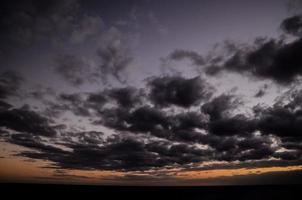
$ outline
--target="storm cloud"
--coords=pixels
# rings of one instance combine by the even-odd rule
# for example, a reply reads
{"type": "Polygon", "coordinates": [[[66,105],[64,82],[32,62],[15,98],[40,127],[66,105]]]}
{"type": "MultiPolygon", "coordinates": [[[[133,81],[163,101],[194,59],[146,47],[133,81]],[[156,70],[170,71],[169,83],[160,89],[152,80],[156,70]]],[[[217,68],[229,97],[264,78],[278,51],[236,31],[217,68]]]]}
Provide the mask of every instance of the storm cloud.
{"type": "Polygon", "coordinates": [[[53,136],[57,133],[56,132],[49,124],[49,120],[33,111],[28,110],[23,108],[20,109],[15,109],[5,110],[0,112],[0,127],[4,127],[20,132],[27,132],[25,133],[36,135],[53,136]]]}
{"type": "Polygon", "coordinates": [[[138,179],[148,177],[174,177],[182,173],[206,170],[272,167],[301,165],[302,155],[302,95],[301,82],[302,22],[300,13],[292,14],[276,26],[274,31],[280,31],[274,35],[271,25],[281,14],[269,18],[254,14],[238,17],[233,8],[228,8],[233,17],[219,13],[209,14],[206,5],[222,8],[220,4],[207,2],[203,5],[196,1],[186,4],[176,2],[160,5],[161,9],[157,10],[158,3],[130,1],[115,3],[104,1],[91,2],[71,0],[39,2],[15,0],[11,2],[1,2],[0,39],[2,45],[0,51],[0,93],[0,141],[15,150],[9,154],[3,151],[9,158],[46,161],[43,170],[100,170],[126,173],[125,179],[138,179]],[[163,72],[163,62],[173,70],[163,72]],[[167,7],[173,14],[169,17],[167,7]]]}
{"type": "Polygon", "coordinates": [[[212,94],[212,89],[206,81],[198,77],[190,79],[185,79],[181,77],[159,77],[150,80],[149,85],[151,89],[150,98],[155,104],[163,107],[171,105],[176,105],[182,107],[189,107],[200,103],[200,101],[208,99],[212,94]]]}

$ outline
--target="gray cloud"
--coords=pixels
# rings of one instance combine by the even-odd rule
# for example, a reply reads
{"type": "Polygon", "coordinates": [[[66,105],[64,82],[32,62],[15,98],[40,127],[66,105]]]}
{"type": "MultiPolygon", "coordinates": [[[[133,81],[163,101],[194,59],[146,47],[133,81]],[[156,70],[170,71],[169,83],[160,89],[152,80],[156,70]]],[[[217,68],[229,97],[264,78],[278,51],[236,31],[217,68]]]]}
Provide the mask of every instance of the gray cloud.
{"type": "Polygon", "coordinates": [[[111,39],[107,44],[103,45],[98,49],[97,54],[99,56],[100,62],[99,68],[100,72],[99,72],[101,77],[104,82],[106,82],[109,77],[107,76],[110,75],[112,76],[120,82],[123,83],[126,81],[125,76],[125,71],[132,63],[133,59],[129,54],[124,46],[122,46],[120,37],[116,31],[115,31],[111,34],[115,34],[118,36],[111,38],[111,39]]]}
{"type": "Polygon", "coordinates": [[[8,97],[8,96],[15,95],[21,84],[23,80],[23,78],[17,73],[13,71],[5,71],[0,74],[0,99],[4,99],[8,97]]]}
{"type": "Polygon", "coordinates": [[[200,56],[197,52],[193,51],[185,50],[181,49],[177,49],[170,53],[170,56],[169,54],[168,58],[176,61],[180,61],[184,59],[189,59],[194,65],[199,66],[203,65],[205,64],[205,60],[201,54],[200,56]]]}
{"type": "Polygon", "coordinates": [[[55,71],[60,75],[68,82],[75,86],[79,86],[88,81],[93,81],[90,79],[94,78],[90,75],[91,68],[86,61],[74,55],[61,55],[56,58],[56,60],[55,71]]]}
{"type": "Polygon", "coordinates": [[[102,19],[98,16],[90,16],[84,15],[86,16],[83,16],[76,28],[72,31],[70,40],[71,42],[72,43],[77,44],[82,43],[89,39],[89,38],[97,36],[99,34],[101,34],[101,32],[104,28],[104,23],[102,19]]]}
{"type": "Polygon", "coordinates": [[[20,132],[25,132],[29,134],[39,135],[50,136],[55,136],[56,132],[54,128],[49,125],[49,120],[46,118],[33,111],[28,110],[23,108],[19,109],[16,109],[4,110],[0,112],[0,127],[4,127],[10,129],[20,132]]]}
{"type": "Polygon", "coordinates": [[[205,60],[202,55],[201,55],[194,51],[176,50],[171,53],[168,58],[175,60],[182,60],[186,58],[190,59],[194,65],[198,66],[199,71],[204,72],[210,76],[216,76],[224,72],[231,72],[260,79],[260,80],[267,79],[272,80],[276,83],[283,85],[286,85],[296,81],[297,77],[301,77],[302,72],[300,67],[302,62],[299,55],[302,47],[301,32],[301,16],[297,15],[286,19],[281,23],[281,27],[284,32],[292,35],[297,36],[292,42],[285,42],[283,38],[278,39],[268,38],[257,38],[252,45],[239,45],[227,43],[222,53],[213,52],[209,52],[205,60]]]}
{"type": "Polygon", "coordinates": [[[292,35],[301,37],[302,31],[302,16],[296,15],[294,16],[293,16],[284,20],[281,24],[281,28],[287,33],[292,34],[292,35]]]}
{"type": "Polygon", "coordinates": [[[166,76],[168,77],[157,77],[150,80],[148,84],[151,90],[150,97],[154,104],[158,105],[163,107],[171,105],[176,105],[182,107],[188,107],[199,104],[201,100],[206,100],[212,95],[213,89],[207,82],[199,77],[196,77],[191,79],[187,79],[180,77],[172,77],[166,76]]]}
{"type": "MultiPolygon", "coordinates": [[[[125,42],[123,28],[109,27],[103,22],[101,17],[78,13],[77,1],[50,2],[45,7],[39,2],[34,1],[30,7],[23,7],[10,15],[4,12],[4,17],[12,26],[1,33],[1,40],[15,30],[17,34],[23,34],[24,38],[12,35],[16,41],[28,43],[48,37],[68,42],[76,50],[67,54],[59,54],[55,61],[54,71],[64,80],[77,88],[61,93],[55,91],[34,89],[27,95],[42,104],[40,113],[25,107],[17,108],[15,102],[6,102],[21,86],[22,78],[11,72],[6,72],[0,75],[0,135],[7,142],[29,148],[17,155],[29,158],[51,161],[50,167],[61,169],[80,169],[89,170],[93,169],[127,171],[173,168],[178,167],[182,170],[271,166],[284,166],[301,164],[302,146],[301,107],[302,91],[289,91],[290,97],[286,100],[267,107],[255,106],[250,114],[237,108],[247,105],[234,94],[223,93],[216,95],[214,87],[209,83],[212,79],[207,80],[198,76],[193,78],[181,76],[152,76],[139,86],[127,86],[127,72],[133,64],[133,58],[125,42]],[[91,57],[77,56],[83,51],[76,48],[87,41],[97,43],[95,49],[88,48],[92,53],[91,57]],[[68,129],[77,118],[87,120],[87,127],[77,130],[77,126],[68,129]],[[199,167],[206,161],[225,161],[219,166],[199,167]],[[80,87],[86,84],[92,84],[89,92],[80,92],[80,87]],[[110,80],[118,81],[122,87],[107,87],[110,80]],[[54,124],[61,120],[66,120],[64,125],[54,124]],[[99,131],[85,131],[91,126],[99,131]],[[67,112],[68,118],[61,119],[67,112]],[[110,130],[110,135],[104,130],[110,130]],[[102,82],[102,86],[95,84],[102,82]]],[[[176,61],[188,60],[195,66],[203,70],[207,76],[214,76],[228,72],[237,73],[242,75],[259,79],[268,79],[285,86],[294,82],[301,76],[300,60],[301,40],[300,36],[301,16],[296,16],[283,21],[281,29],[291,37],[291,41],[258,38],[252,45],[240,45],[230,42],[225,42],[222,54],[211,52],[205,57],[194,51],[178,49],[169,54],[168,59],[176,61]]],[[[254,97],[262,97],[267,91],[265,86],[260,88],[254,97]]],[[[1,26],[8,25],[1,21],[1,26]]]]}
{"type": "MultiPolygon", "coordinates": [[[[253,116],[247,116],[241,113],[235,115],[233,111],[243,103],[233,94],[224,94],[205,100],[195,109],[177,113],[167,112],[153,102],[152,96],[148,95],[148,89],[150,83],[148,81],[144,91],[132,87],[107,89],[96,93],[80,94],[61,94],[56,97],[58,101],[56,105],[62,112],[71,111],[77,116],[92,117],[94,125],[102,125],[112,130],[116,133],[105,139],[103,132],[69,132],[64,129],[60,129],[60,138],[54,135],[59,130],[56,126],[51,126],[46,118],[32,111],[24,109],[12,109],[8,107],[1,111],[2,127],[19,132],[22,135],[11,136],[9,142],[40,151],[36,152],[27,151],[20,154],[25,157],[50,160],[54,163],[54,167],[69,169],[94,169],[132,171],[178,166],[184,169],[195,168],[192,164],[207,161],[224,161],[229,162],[238,161],[243,162],[256,161],[246,165],[255,166],[258,160],[267,161],[266,166],[273,166],[277,163],[266,160],[270,158],[279,159],[279,165],[291,165],[299,162],[301,158],[300,114],[300,106],[301,91],[291,91],[289,100],[277,102],[273,107],[255,107],[253,116]],[[49,144],[45,144],[39,137],[42,136],[51,136],[57,144],[62,145],[73,151],[64,150],[49,144]],[[284,147],[287,151],[277,151],[284,147]]],[[[224,163],[223,168],[234,167],[231,163],[224,163]]],[[[172,103],[165,106],[171,108],[172,103]]],[[[180,80],[178,78],[170,80],[180,80]]],[[[187,79],[191,81],[195,79],[187,79]]]]}
{"type": "Polygon", "coordinates": [[[100,44],[97,45],[98,47],[95,53],[93,53],[93,56],[88,58],[82,57],[76,54],[65,54],[57,56],[55,60],[55,71],[68,82],[75,86],[79,86],[88,83],[101,83],[106,84],[110,82],[110,79],[116,80],[119,82],[124,84],[127,80],[126,76],[128,76],[126,72],[133,62],[133,58],[131,54],[124,43],[123,39],[119,30],[113,27],[100,33],[97,39],[100,44]]]}
{"type": "Polygon", "coordinates": [[[5,46],[10,42],[23,45],[31,45],[40,40],[50,39],[53,42],[57,40],[70,37],[62,33],[70,32],[73,28],[79,8],[79,4],[77,0],[67,0],[59,1],[61,0],[50,1],[42,3],[34,0],[29,0],[25,2],[18,1],[2,2],[0,7],[3,9],[0,26],[2,27],[1,30],[4,30],[1,35],[1,40],[5,46]]]}

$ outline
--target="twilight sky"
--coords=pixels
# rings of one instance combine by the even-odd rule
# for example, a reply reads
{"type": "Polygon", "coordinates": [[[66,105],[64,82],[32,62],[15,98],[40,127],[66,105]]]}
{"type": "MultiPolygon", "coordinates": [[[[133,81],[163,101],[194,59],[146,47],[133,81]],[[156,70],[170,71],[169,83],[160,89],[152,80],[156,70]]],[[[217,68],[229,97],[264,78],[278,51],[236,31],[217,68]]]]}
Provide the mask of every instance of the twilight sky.
{"type": "Polygon", "coordinates": [[[302,21],[302,0],[263,0],[259,1],[231,0],[227,1],[217,0],[71,0],[9,0],[0,2],[0,182],[39,182],[132,185],[205,185],[295,183],[302,180],[302,21]]]}

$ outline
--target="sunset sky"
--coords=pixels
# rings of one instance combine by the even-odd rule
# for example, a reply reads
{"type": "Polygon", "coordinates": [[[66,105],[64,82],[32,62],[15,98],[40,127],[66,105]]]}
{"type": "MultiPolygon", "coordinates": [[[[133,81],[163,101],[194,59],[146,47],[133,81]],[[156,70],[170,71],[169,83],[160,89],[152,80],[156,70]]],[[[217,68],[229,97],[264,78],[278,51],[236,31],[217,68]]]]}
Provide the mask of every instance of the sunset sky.
{"type": "Polygon", "coordinates": [[[0,2],[0,182],[20,182],[119,185],[206,185],[302,183],[302,1],[298,0],[145,0],[5,0],[0,2]]]}

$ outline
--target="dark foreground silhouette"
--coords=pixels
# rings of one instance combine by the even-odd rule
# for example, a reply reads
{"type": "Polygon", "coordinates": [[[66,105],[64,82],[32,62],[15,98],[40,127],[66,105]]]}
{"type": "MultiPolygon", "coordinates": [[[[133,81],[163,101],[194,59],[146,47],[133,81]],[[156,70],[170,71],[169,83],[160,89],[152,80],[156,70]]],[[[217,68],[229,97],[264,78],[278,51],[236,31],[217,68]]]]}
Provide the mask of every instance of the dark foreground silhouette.
{"type": "Polygon", "coordinates": [[[253,186],[211,186],[191,187],[187,186],[183,187],[179,186],[173,187],[168,186],[164,187],[122,186],[99,186],[77,185],[64,185],[42,184],[1,184],[0,187],[1,196],[6,198],[4,199],[11,199],[15,197],[19,197],[23,199],[43,199],[47,198],[60,199],[63,197],[70,199],[76,198],[91,199],[151,199],[155,200],[162,199],[201,199],[208,200],[221,199],[226,200],[230,199],[251,200],[271,200],[282,199],[286,200],[293,199],[301,199],[302,189],[302,185],[295,185],[253,186]]]}

